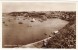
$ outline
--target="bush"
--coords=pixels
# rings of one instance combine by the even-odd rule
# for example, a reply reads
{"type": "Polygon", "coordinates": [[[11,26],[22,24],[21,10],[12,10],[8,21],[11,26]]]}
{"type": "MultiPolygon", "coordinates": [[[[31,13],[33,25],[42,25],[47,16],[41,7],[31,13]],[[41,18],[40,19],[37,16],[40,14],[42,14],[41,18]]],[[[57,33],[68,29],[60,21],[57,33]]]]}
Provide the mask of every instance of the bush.
{"type": "Polygon", "coordinates": [[[76,32],[75,27],[75,23],[71,25],[69,24],[68,24],[63,28],[59,30],[59,34],[57,34],[49,40],[47,46],[46,44],[46,48],[76,48],[76,35],[75,30],[76,32]]]}

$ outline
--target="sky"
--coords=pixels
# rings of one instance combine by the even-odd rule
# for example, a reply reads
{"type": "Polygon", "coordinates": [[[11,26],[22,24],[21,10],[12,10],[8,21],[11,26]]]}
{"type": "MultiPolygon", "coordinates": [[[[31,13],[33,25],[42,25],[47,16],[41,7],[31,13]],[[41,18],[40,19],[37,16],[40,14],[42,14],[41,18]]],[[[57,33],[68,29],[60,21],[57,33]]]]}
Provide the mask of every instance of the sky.
{"type": "Polygon", "coordinates": [[[3,2],[2,5],[2,11],[4,12],[8,12],[21,11],[76,11],[76,4],[74,3],[58,3],[44,2],[3,2]]]}

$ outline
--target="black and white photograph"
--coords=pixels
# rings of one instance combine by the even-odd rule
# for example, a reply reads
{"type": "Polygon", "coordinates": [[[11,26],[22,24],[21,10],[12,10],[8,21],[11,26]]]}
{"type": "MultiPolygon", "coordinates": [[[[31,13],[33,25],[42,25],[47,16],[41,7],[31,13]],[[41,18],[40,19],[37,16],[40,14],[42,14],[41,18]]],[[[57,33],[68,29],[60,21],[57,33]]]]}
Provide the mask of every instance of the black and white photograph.
{"type": "Polygon", "coordinates": [[[3,2],[2,5],[2,48],[37,48],[52,49],[76,49],[76,3],[69,3],[71,2],[64,3],[58,2],[60,3],[54,2],[56,3],[52,2],[3,2]]]}

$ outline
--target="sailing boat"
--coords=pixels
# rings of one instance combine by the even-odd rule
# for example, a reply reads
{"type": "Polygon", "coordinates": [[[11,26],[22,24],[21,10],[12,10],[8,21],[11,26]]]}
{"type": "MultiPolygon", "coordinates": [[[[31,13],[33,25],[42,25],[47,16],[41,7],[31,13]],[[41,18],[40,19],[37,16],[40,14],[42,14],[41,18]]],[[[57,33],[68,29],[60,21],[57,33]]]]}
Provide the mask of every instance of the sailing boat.
{"type": "Polygon", "coordinates": [[[35,22],[36,20],[34,18],[30,21],[32,22],[35,22]]]}

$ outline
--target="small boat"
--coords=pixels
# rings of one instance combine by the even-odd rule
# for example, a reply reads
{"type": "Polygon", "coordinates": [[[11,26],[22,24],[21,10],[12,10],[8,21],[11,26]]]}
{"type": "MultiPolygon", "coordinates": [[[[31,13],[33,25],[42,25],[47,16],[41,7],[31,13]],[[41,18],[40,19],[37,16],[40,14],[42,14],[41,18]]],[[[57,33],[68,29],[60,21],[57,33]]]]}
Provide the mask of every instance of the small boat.
{"type": "Polygon", "coordinates": [[[32,22],[35,22],[36,20],[34,18],[30,21],[32,22]]]}
{"type": "Polygon", "coordinates": [[[53,35],[58,34],[59,31],[55,31],[52,33],[53,35]]]}
{"type": "Polygon", "coordinates": [[[58,33],[58,31],[54,31],[54,33],[58,33]]]}

